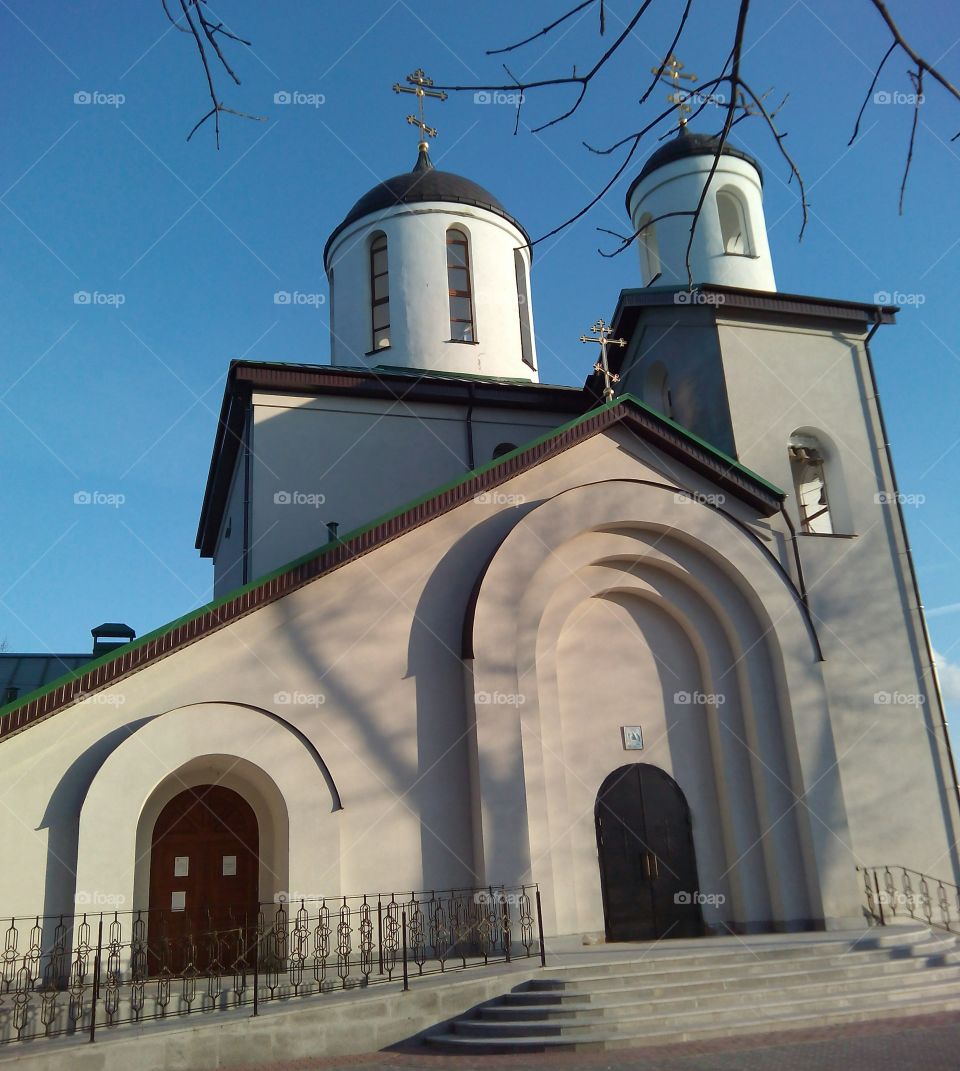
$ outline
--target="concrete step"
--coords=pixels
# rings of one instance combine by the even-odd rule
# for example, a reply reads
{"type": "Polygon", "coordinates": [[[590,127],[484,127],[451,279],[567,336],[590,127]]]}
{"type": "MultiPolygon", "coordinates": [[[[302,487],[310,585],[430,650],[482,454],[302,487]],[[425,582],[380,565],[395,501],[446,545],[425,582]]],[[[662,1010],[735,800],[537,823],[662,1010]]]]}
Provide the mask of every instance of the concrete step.
{"type": "Polygon", "coordinates": [[[601,1023],[605,1030],[618,1033],[625,1029],[635,1030],[647,1024],[688,1026],[729,1019],[732,1009],[745,1009],[756,1018],[779,1018],[784,1015],[808,1010],[823,1011],[857,1007],[869,1003],[879,1006],[895,1006],[899,1004],[923,1004],[943,998],[960,998],[960,980],[953,978],[908,990],[872,990],[827,994],[816,992],[791,990],[787,998],[758,1003],[754,1000],[746,1000],[742,994],[732,994],[729,1001],[654,1001],[622,1008],[605,1015],[580,1014],[569,1019],[553,1019],[501,1021],[480,1018],[460,1019],[454,1022],[454,1032],[474,1036],[568,1035],[594,1031],[601,1023]]]}
{"type": "Polygon", "coordinates": [[[549,1051],[555,1049],[581,1051],[599,1051],[639,1046],[650,1047],[741,1036],[818,1029],[824,1026],[849,1024],[880,1018],[887,1020],[960,1011],[960,996],[952,998],[899,1005],[876,1005],[864,1004],[858,1007],[812,1012],[808,1011],[771,1018],[747,1018],[680,1029],[674,1027],[635,1033],[627,1031],[614,1035],[607,1031],[598,1030],[593,1034],[580,1035],[576,1040],[562,1036],[538,1036],[507,1038],[490,1037],[484,1038],[471,1037],[449,1032],[427,1036],[427,1041],[435,1046],[452,1050],[480,1053],[509,1053],[549,1051]]]}
{"type": "Polygon", "coordinates": [[[802,996],[811,993],[833,996],[851,993],[878,993],[886,991],[919,992],[929,985],[944,983],[960,985],[960,969],[949,966],[921,972],[915,971],[903,975],[889,974],[876,977],[852,977],[831,982],[807,981],[787,987],[778,985],[776,978],[762,979],[755,985],[745,986],[736,983],[721,990],[701,988],[695,993],[682,986],[654,988],[651,993],[638,996],[611,993],[602,997],[594,993],[591,1000],[581,999],[560,1002],[518,1003],[502,999],[477,1009],[479,1018],[502,1021],[536,1018],[564,1018],[577,1014],[609,1016],[641,1006],[651,1010],[666,1010],[672,1007],[700,1007],[704,1006],[733,1007],[756,1003],[759,991],[787,991],[802,996]]]}
{"type": "Polygon", "coordinates": [[[533,979],[428,1037],[430,1043],[479,1052],[516,1052],[559,1047],[604,1048],[736,1035],[746,1032],[799,1029],[813,1022],[851,1022],[960,1009],[960,950],[954,937],[918,927],[893,930],[856,941],[822,939],[732,950],[730,945],[701,953],[688,947],[675,957],[655,957],[563,968],[558,977],[533,979]]]}

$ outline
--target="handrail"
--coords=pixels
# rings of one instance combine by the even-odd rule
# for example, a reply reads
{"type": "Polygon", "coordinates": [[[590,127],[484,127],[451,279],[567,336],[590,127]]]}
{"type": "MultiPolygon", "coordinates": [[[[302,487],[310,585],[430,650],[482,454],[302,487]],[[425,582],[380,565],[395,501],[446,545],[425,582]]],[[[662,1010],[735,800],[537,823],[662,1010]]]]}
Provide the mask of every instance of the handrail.
{"type": "Polygon", "coordinates": [[[896,918],[910,918],[952,933],[960,934],[960,886],[898,864],[889,864],[878,866],[857,866],[864,876],[864,888],[868,913],[882,925],[896,918]]]}

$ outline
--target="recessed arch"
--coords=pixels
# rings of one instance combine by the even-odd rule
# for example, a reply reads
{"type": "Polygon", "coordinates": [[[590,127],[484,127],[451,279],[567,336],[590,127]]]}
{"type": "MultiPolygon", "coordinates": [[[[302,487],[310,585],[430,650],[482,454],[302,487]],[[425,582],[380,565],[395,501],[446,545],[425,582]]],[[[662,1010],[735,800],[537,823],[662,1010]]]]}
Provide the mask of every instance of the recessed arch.
{"type": "Polygon", "coordinates": [[[754,256],[754,245],[751,234],[749,213],[744,199],[738,190],[730,186],[724,186],[716,192],[716,206],[718,214],[724,255],[754,256]]]}

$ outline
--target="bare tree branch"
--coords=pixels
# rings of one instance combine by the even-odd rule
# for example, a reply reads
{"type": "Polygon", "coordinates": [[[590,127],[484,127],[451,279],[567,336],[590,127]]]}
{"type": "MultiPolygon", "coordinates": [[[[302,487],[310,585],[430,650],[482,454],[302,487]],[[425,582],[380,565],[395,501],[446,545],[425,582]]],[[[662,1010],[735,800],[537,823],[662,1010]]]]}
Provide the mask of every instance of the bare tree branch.
{"type": "Polygon", "coordinates": [[[914,85],[915,93],[913,119],[904,172],[900,189],[899,206],[899,214],[902,215],[906,186],[913,157],[915,141],[920,109],[923,102],[923,85],[924,67],[920,66],[916,72],[908,72],[914,85]]]}
{"type": "Polygon", "coordinates": [[[536,33],[523,40],[499,49],[487,50],[486,55],[497,55],[512,51],[522,47],[543,36],[548,35],[551,31],[571,17],[592,4],[596,0],[585,0],[556,20],[536,33]]]}
{"type": "Polygon", "coordinates": [[[867,91],[856,120],[853,132],[848,142],[848,147],[852,145],[858,135],[860,124],[865,110],[871,98],[880,74],[888,58],[897,47],[897,42],[894,40],[880,62],[876,70],[873,78],[867,91]]]}

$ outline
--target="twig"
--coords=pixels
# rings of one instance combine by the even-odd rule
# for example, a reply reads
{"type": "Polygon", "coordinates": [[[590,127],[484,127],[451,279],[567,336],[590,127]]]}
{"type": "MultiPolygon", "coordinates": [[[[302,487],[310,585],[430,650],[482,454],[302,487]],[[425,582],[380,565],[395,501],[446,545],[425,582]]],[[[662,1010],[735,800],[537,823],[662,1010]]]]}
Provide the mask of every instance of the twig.
{"type": "Polygon", "coordinates": [[[876,70],[873,78],[867,91],[856,120],[852,135],[848,142],[848,147],[852,145],[856,138],[859,132],[860,123],[867,105],[870,100],[880,74],[887,60],[890,56],[897,46],[897,42],[894,40],[880,62],[876,70]]]}
{"type": "Polygon", "coordinates": [[[906,186],[913,157],[920,107],[923,102],[923,81],[924,69],[921,65],[916,72],[908,72],[913,83],[915,92],[913,119],[904,172],[900,190],[899,205],[899,213],[902,217],[906,186]]]}

